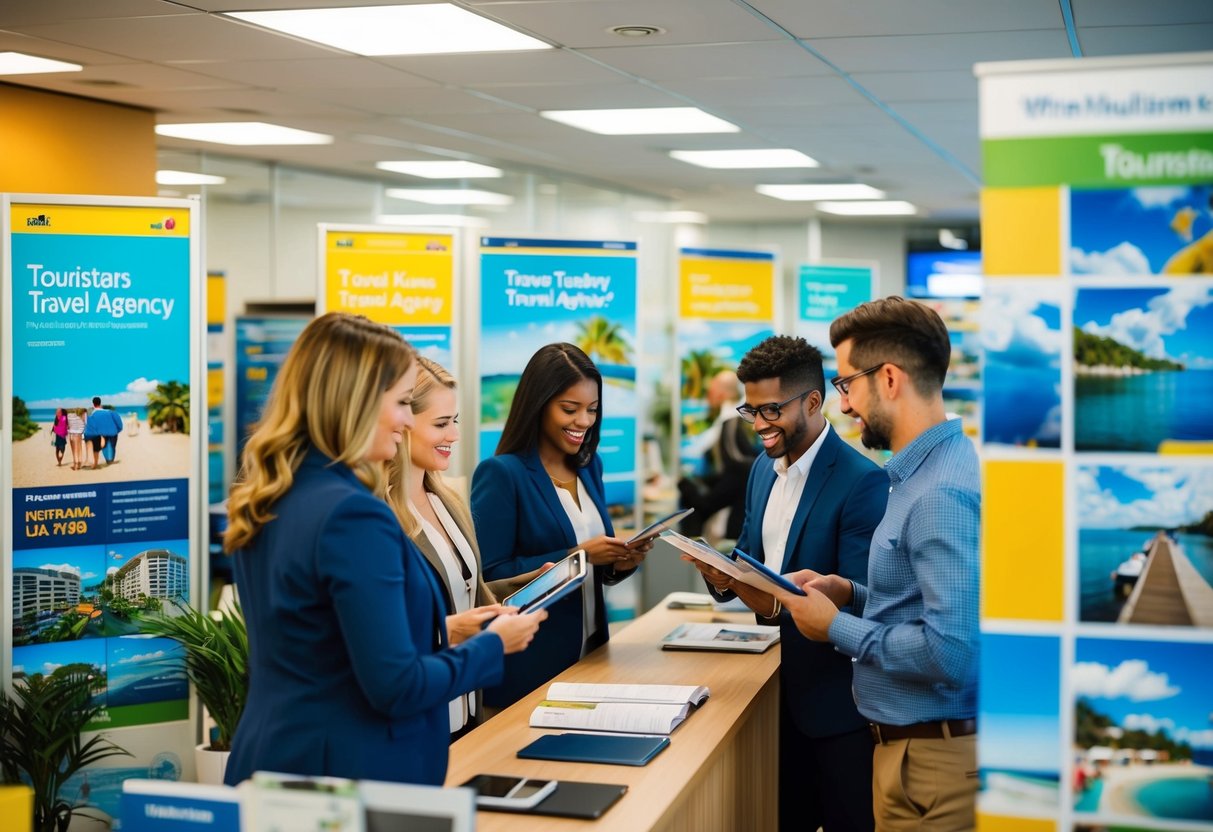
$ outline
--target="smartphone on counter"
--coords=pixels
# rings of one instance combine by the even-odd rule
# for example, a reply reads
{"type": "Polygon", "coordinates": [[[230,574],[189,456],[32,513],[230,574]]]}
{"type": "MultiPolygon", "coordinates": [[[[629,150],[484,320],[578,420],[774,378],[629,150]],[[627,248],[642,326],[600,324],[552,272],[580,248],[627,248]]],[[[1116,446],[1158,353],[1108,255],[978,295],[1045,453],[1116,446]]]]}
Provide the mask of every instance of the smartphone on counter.
{"type": "Polygon", "coordinates": [[[557,781],[513,776],[480,774],[460,785],[476,790],[476,805],[486,808],[500,808],[518,810],[533,808],[554,792],[557,786],[557,781]]]}

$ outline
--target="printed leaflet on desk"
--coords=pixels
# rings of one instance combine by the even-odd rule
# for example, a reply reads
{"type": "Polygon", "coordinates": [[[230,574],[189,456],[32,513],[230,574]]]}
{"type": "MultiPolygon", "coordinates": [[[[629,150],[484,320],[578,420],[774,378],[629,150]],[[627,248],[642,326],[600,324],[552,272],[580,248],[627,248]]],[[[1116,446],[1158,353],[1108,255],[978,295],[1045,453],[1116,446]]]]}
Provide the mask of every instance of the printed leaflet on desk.
{"type": "Polygon", "coordinates": [[[532,712],[530,723],[531,727],[668,735],[688,716],[691,706],[701,704],[710,694],[705,686],[692,686],[553,683],[549,686],[546,699],[532,712]]]}

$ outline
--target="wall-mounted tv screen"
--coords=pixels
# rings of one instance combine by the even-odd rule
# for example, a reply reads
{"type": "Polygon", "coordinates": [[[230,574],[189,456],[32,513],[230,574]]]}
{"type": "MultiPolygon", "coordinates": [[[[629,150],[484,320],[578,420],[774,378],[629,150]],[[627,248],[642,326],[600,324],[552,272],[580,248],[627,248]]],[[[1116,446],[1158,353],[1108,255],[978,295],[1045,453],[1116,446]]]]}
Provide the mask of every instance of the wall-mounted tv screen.
{"type": "Polygon", "coordinates": [[[907,256],[907,297],[928,298],[975,298],[981,296],[982,264],[980,251],[966,251],[947,250],[937,251],[909,252],[907,256]]]}

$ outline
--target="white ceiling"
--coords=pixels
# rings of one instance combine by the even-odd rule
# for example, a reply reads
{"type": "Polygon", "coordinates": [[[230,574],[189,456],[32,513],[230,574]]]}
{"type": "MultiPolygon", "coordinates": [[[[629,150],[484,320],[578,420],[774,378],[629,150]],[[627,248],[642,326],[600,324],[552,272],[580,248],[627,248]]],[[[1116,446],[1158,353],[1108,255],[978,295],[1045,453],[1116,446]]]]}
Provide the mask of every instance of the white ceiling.
{"type": "Polygon", "coordinates": [[[925,216],[940,220],[976,220],[980,167],[974,62],[1072,57],[1062,6],[1072,7],[1076,35],[1083,56],[1195,51],[1213,47],[1213,3],[1205,0],[452,0],[459,5],[546,41],[554,50],[516,53],[365,58],[276,34],[216,15],[224,11],[395,4],[406,0],[0,0],[0,48],[84,64],[83,72],[8,77],[8,82],[154,109],[159,122],[262,120],[335,135],[332,146],[241,149],[161,138],[162,149],[199,149],[411,184],[433,183],[374,170],[377,160],[461,158],[521,170],[551,172],[658,197],[722,221],[788,220],[812,215],[809,205],[780,202],[752,191],[757,182],[863,181],[920,206],[925,216]],[[600,137],[539,117],[539,109],[695,106],[742,127],[736,135],[600,137]],[[785,146],[803,151],[823,163],[817,170],[713,172],[668,158],[667,150],[785,146]],[[655,25],[666,32],[639,40],[608,31],[619,25],[655,25]]]}

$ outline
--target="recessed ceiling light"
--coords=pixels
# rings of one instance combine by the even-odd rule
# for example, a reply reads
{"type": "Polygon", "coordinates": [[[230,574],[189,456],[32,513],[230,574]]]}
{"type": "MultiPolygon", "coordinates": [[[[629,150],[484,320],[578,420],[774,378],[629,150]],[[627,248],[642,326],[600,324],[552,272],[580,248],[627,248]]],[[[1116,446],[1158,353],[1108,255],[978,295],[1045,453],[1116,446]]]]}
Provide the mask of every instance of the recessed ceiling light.
{"type": "Polygon", "coordinates": [[[648,25],[620,25],[607,28],[607,32],[628,38],[640,38],[647,37],[658,34],[664,34],[666,30],[661,27],[648,25]]]}
{"type": "Polygon", "coordinates": [[[849,200],[881,199],[885,196],[884,192],[867,185],[855,183],[843,184],[764,184],[756,186],[756,192],[782,200],[793,201],[849,200]]]}
{"type": "Polygon", "coordinates": [[[388,188],[385,192],[388,197],[429,204],[448,205],[511,205],[515,199],[509,195],[473,189],[439,189],[417,188],[388,188]]]}
{"type": "Polygon", "coordinates": [[[907,201],[890,200],[879,201],[818,202],[815,207],[819,211],[838,215],[857,216],[881,216],[912,215],[917,213],[917,207],[907,201]]]}
{"type": "Polygon", "coordinates": [[[671,210],[669,211],[638,211],[633,214],[633,218],[639,222],[671,224],[707,224],[709,220],[707,215],[700,212],[685,210],[671,210]]]}
{"type": "Polygon", "coordinates": [[[820,166],[816,160],[794,149],[782,148],[778,149],[739,149],[702,151],[676,150],[670,151],[670,156],[681,161],[706,168],[721,169],[796,168],[811,168],[820,166]]]}
{"type": "Polygon", "coordinates": [[[262,122],[214,122],[212,123],[168,124],[156,125],[155,132],[160,135],[190,140],[232,145],[250,146],[259,145],[317,145],[332,144],[333,136],[262,122]]]}
{"type": "Polygon", "coordinates": [[[375,164],[378,169],[432,179],[489,178],[499,178],[504,174],[501,169],[481,164],[465,161],[383,161],[375,164]]]}
{"type": "Polygon", "coordinates": [[[230,12],[225,15],[259,26],[361,55],[407,55],[509,51],[551,49],[551,45],[449,3],[264,11],[230,12]]]}
{"type": "Polygon", "coordinates": [[[0,52],[0,75],[10,75],[67,72],[74,72],[81,71],[83,67],[78,64],[49,59],[12,51],[0,52]]]}
{"type": "Polygon", "coordinates": [[[739,127],[693,107],[676,108],[648,108],[541,111],[540,116],[577,128],[604,135],[641,135],[739,132],[739,127]]]}
{"type": "Polygon", "coordinates": [[[212,175],[174,170],[157,170],[155,177],[157,184],[162,185],[217,185],[224,184],[227,180],[224,176],[212,175]]]}

